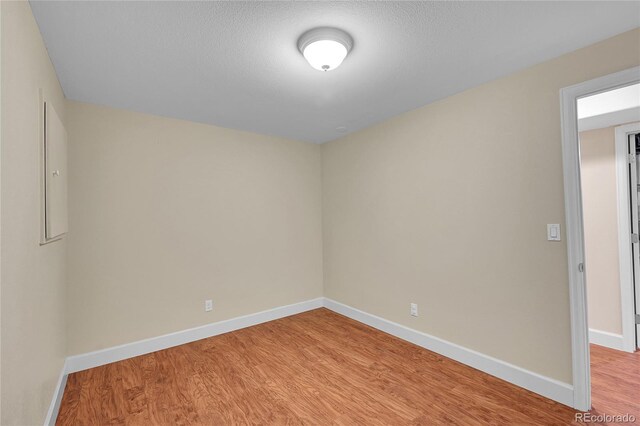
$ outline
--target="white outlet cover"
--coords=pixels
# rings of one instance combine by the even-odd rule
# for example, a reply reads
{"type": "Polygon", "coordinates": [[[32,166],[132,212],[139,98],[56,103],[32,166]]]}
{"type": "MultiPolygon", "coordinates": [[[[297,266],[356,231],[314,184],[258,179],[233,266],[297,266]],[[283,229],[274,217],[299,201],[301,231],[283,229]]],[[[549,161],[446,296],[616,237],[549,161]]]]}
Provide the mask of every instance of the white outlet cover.
{"type": "Polygon", "coordinates": [[[213,303],[212,300],[205,300],[205,311],[207,312],[212,311],[213,307],[213,303]]]}

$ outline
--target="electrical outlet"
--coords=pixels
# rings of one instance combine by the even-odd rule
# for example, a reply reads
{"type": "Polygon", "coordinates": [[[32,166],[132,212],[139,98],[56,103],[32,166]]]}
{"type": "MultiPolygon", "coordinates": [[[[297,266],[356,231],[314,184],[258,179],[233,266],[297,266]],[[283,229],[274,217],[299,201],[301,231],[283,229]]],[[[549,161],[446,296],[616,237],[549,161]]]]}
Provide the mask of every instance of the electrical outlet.
{"type": "Polygon", "coordinates": [[[213,310],[213,301],[211,300],[205,300],[205,311],[208,312],[213,310]]]}
{"type": "Polygon", "coordinates": [[[418,305],[415,303],[411,303],[410,306],[410,315],[416,317],[418,316],[418,305]]]}

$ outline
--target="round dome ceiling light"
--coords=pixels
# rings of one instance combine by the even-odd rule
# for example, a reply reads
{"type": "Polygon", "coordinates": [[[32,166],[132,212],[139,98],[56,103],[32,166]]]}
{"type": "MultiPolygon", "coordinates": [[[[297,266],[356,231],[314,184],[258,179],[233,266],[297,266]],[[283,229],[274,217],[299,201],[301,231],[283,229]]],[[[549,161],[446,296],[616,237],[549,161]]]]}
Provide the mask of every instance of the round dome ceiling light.
{"type": "Polygon", "coordinates": [[[304,33],[298,40],[298,48],[305,58],[313,68],[322,71],[329,71],[339,67],[353,46],[353,39],[349,34],[339,29],[326,27],[321,27],[310,30],[304,33]]]}

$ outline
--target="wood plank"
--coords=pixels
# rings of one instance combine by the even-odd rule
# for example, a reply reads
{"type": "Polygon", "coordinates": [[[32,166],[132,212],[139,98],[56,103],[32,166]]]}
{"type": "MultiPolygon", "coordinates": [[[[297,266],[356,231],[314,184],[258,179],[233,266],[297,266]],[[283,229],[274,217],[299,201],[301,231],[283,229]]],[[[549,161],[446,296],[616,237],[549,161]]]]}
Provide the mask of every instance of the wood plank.
{"type": "MultiPolygon", "coordinates": [[[[492,424],[552,425],[574,424],[574,410],[508,383],[325,309],[312,311],[146,355],[69,375],[57,421],[57,425],[114,424],[140,425],[199,424],[205,425],[238,424],[436,425],[441,424],[479,425],[492,424]]],[[[593,413],[606,414],[632,413],[640,420],[640,354],[627,354],[592,345],[593,413]]]]}

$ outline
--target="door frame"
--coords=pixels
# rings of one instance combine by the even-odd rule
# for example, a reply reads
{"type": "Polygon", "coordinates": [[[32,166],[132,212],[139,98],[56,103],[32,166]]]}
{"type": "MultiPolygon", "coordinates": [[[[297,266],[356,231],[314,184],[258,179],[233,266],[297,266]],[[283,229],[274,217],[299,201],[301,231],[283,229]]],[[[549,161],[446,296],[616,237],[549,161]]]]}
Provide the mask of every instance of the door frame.
{"type": "Polygon", "coordinates": [[[627,159],[628,151],[628,134],[640,133],[640,122],[615,127],[615,139],[616,173],[618,209],[618,233],[620,280],[622,327],[622,350],[628,352],[634,352],[636,348],[635,301],[633,256],[632,249],[630,212],[631,206],[630,191],[634,189],[629,186],[629,164],[627,159]]]}
{"type": "Polygon", "coordinates": [[[584,245],[584,232],[580,176],[580,153],[577,124],[577,99],[583,97],[640,82],[640,67],[634,67],[629,69],[560,89],[562,144],[567,248],[571,327],[572,363],[574,406],[577,410],[588,411],[591,407],[591,385],[586,293],[584,267],[585,252],[584,245]]]}

